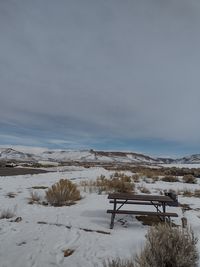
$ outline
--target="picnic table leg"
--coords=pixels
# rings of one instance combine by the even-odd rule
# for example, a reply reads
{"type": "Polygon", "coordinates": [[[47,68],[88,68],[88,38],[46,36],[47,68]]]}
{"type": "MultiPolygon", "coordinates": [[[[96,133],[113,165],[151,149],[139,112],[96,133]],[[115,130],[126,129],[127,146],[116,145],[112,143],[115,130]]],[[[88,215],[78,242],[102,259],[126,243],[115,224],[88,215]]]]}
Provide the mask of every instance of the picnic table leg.
{"type": "Polygon", "coordinates": [[[114,225],[115,214],[117,203],[115,198],[114,200],[114,204],[113,209],[114,213],[112,213],[111,218],[110,230],[111,229],[113,229],[114,225]]]}
{"type": "MultiPolygon", "coordinates": [[[[167,212],[166,211],[166,205],[163,201],[162,205],[163,207],[163,213],[167,212]]],[[[166,223],[166,217],[164,215],[164,220],[166,223]]]]}

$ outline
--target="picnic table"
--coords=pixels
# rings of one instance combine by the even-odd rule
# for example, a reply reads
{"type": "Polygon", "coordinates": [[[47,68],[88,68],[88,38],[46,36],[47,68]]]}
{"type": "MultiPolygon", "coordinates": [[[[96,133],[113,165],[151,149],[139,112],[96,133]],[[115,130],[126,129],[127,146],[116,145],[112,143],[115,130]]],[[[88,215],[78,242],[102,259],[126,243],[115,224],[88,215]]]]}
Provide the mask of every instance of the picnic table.
{"type": "Polygon", "coordinates": [[[111,214],[111,219],[110,228],[111,230],[114,226],[114,221],[116,213],[117,214],[130,214],[137,215],[154,216],[158,216],[160,219],[165,221],[166,219],[170,220],[170,217],[178,217],[178,213],[166,212],[166,206],[177,206],[178,202],[176,204],[175,200],[168,196],[164,195],[142,195],[130,193],[112,193],[108,195],[109,203],[113,203],[113,209],[106,210],[108,211],[106,212],[111,214]],[[138,210],[134,209],[135,205],[145,205],[143,206],[151,205],[155,207],[156,211],[150,211],[138,210]],[[122,208],[126,205],[130,205],[129,206],[133,207],[133,209],[124,209],[122,208]]]}

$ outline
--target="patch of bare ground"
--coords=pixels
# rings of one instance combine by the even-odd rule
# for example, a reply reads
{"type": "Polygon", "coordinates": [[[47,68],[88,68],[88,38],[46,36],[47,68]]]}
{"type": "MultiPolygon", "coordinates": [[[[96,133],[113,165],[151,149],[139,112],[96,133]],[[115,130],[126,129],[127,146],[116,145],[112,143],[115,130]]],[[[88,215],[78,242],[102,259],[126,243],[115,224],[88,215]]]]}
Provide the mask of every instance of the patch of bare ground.
{"type": "MultiPolygon", "coordinates": [[[[136,219],[142,223],[142,225],[154,226],[162,223],[164,224],[166,222],[159,220],[161,219],[157,216],[136,216],[136,219]]],[[[169,223],[172,224],[174,226],[175,226],[177,225],[172,222],[169,223]]]]}
{"type": "Polygon", "coordinates": [[[45,186],[33,186],[32,189],[47,189],[49,187],[45,186]]]}
{"type": "Polygon", "coordinates": [[[19,168],[15,167],[17,168],[4,167],[0,167],[0,176],[15,176],[20,175],[33,174],[46,173],[49,171],[41,169],[24,168],[19,168]]]}

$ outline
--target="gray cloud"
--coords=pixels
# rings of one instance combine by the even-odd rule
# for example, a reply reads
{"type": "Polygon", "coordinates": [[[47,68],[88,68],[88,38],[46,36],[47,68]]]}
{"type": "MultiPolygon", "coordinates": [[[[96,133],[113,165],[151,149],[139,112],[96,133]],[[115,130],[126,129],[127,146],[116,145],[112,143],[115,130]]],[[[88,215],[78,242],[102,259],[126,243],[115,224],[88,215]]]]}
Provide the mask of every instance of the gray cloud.
{"type": "Polygon", "coordinates": [[[124,139],[150,138],[191,143],[198,143],[200,139],[200,126],[198,122],[200,92],[199,88],[200,80],[199,70],[200,66],[200,4],[198,0],[191,1],[185,0],[170,1],[150,0],[108,0],[97,1],[91,0],[61,0],[57,1],[49,0],[17,0],[2,0],[0,4],[0,126],[4,124],[2,135],[14,130],[19,134],[41,136],[45,137],[48,131],[48,139],[70,140],[74,138],[79,142],[80,137],[97,138],[113,137],[124,139]]]}

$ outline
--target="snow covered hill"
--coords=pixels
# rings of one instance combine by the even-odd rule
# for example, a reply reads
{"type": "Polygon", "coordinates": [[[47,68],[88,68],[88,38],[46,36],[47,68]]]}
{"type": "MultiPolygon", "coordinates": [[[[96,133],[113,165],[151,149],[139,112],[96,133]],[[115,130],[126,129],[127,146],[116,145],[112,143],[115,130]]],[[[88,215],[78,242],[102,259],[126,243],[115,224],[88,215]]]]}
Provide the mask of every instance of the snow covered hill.
{"type": "Polygon", "coordinates": [[[17,151],[11,148],[0,148],[0,160],[8,160],[25,161],[35,161],[35,159],[33,155],[29,153],[25,153],[20,151],[17,151]]]}
{"type": "Polygon", "coordinates": [[[47,150],[35,152],[36,151],[30,152],[26,152],[21,150],[10,148],[0,148],[0,160],[5,161],[9,161],[34,162],[44,161],[47,162],[67,162],[71,161],[86,162],[90,162],[121,163],[130,163],[153,164],[200,164],[200,154],[194,155],[189,156],[178,159],[166,158],[155,158],[142,154],[131,152],[107,151],[83,150],[47,150]]]}
{"type": "Polygon", "coordinates": [[[176,163],[185,164],[200,164],[200,154],[197,154],[193,155],[181,158],[182,159],[178,159],[177,158],[176,163]]]}
{"type": "Polygon", "coordinates": [[[131,152],[111,152],[105,151],[83,150],[50,150],[37,153],[27,153],[9,148],[0,148],[0,160],[6,160],[27,161],[31,161],[36,162],[40,161],[63,162],[69,161],[92,162],[111,162],[134,163],[148,163],[150,164],[160,163],[164,162],[160,159],[153,158],[145,155],[131,152]]]}

